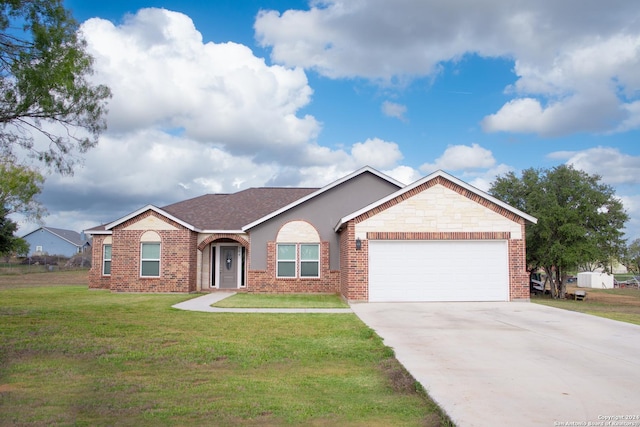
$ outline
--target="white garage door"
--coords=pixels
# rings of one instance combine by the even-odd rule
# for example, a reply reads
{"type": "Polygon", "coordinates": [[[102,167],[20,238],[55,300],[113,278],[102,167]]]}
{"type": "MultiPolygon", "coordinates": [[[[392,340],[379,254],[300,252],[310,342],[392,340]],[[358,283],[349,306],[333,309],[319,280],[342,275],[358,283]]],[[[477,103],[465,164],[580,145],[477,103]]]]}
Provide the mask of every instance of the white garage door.
{"type": "Polygon", "coordinates": [[[435,301],[508,301],[508,246],[507,241],[481,240],[479,241],[369,241],[369,301],[374,302],[435,301]]]}

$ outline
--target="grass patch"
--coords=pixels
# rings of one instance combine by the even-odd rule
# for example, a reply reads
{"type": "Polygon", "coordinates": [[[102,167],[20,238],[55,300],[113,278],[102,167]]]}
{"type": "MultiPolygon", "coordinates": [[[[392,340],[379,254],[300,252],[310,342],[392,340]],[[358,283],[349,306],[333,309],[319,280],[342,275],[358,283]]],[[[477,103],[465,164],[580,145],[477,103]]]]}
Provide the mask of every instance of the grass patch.
{"type": "MultiPolygon", "coordinates": [[[[568,310],[580,312],[597,316],[625,322],[640,325],[640,290],[630,288],[616,289],[587,289],[581,288],[587,291],[587,296],[584,301],[564,300],[555,300],[547,296],[532,296],[530,301],[545,305],[568,310]]],[[[573,293],[577,288],[572,287],[567,290],[573,293]]]]}
{"type": "Polygon", "coordinates": [[[380,426],[395,425],[436,426],[448,422],[440,410],[402,369],[380,338],[354,315],[306,314],[246,314],[189,312],[169,308],[192,295],[115,294],[104,291],[88,291],[84,285],[0,289],[0,425],[137,425],[353,425],[380,426]]]}
{"type": "Polygon", "coordinates": [[[228,308],[348,308],[349,306],[337,294],[257,294],[239,293],[227,298],[211,305],[215,307],[228,308]]]}
{"type": "Polygon", "coordinates": [[[4,272],[0,268],[0,290],[5,289],[11,289],[29,287],[52,286],[79,285],[88,286],[88,269],[66,270],[61,270],[48,271],[42,266],[35,266],[33,270],[29,270],[22,268],[11,268],[8,273],[4,272]]]}

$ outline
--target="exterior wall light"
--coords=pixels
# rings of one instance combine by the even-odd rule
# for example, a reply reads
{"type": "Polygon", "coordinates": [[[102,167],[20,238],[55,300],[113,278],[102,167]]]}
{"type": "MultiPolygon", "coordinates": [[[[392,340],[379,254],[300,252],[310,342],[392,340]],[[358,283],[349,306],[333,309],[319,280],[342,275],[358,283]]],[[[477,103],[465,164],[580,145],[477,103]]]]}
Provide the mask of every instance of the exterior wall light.
{"type": "Polygon", "coordinates": [[[355,242],[356,246],[356,250],[361,250],[362,246],[362,242],[360,238],[357,238],[355,242]]]}

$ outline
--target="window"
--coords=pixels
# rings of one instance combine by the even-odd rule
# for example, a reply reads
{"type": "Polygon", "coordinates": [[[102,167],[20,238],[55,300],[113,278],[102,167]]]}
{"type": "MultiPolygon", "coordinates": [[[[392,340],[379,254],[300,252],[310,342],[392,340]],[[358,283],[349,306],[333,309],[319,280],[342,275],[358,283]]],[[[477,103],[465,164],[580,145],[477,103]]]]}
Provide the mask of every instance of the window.
{"type": "Polygon", "coordinates": [[[111,269],[112,245],[108,244],[110,245],[104,245],[103,248],[103,275],[110,275],[111,273],[111,269]]]}
{"type": "Polygon", "coordinates": [[[297,249],[295,244],[277,244],[277,277],[296,277],[296,255],[297,249]]]}
{"type": "Polygon", "coordinates": [[[320,277],[319,271],[320,261],[320,244],[277,244],[277,270],[276,274],[278,278],[293,278],[297,277],[306,278],[316,278],[320,277]]]}
{"type": "Polygon", "coordinates": [[[300,277],[319,277],[319,244],[301,244],[300,247],[301,260],[300,263],[300,277]]]}
{"type": "Polygon", "coordinates": [[[160,277],[160,243],[142,243],[141,248],[141,277],[160,277]]]}

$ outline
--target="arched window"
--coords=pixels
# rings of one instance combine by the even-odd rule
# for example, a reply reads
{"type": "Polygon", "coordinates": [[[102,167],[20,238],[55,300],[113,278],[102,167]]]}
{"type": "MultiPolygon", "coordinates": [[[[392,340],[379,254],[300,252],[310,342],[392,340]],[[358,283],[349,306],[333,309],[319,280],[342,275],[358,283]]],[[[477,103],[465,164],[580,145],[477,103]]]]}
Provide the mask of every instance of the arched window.
{"type": "Polygon", "coordinates": [[[320,278],[320,237],[316,229],[312,225],[305,221],[292,221],[282,226],[279,231],[276,240],[276,276],[279,278],[320,278]]]}

